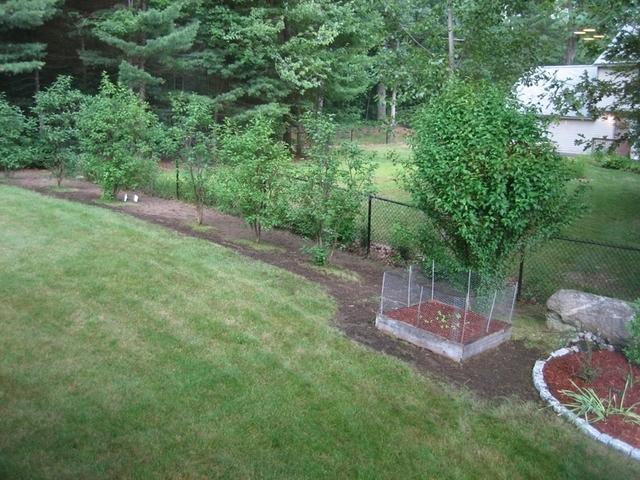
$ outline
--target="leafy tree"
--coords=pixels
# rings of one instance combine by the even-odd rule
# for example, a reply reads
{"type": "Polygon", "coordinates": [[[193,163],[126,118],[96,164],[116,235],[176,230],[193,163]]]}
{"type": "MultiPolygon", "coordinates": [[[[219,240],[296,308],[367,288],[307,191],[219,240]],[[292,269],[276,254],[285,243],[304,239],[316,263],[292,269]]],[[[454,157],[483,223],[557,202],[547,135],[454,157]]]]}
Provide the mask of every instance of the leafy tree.
{"type": "Polygon", "coordinates": [[[117,64],[119,73],[119,81],[133,89],[144,99],[150,87],[157,87],[166,81],[160,74],[165,70],[175,68],[177,57],[190,49],[194,42],[199,26],[197,20],[181,27],[178,22],[182,14],[183,2],[174,2],[159,8],[150,8],[146,0],[130,0],[127,7],[117,6],[101,15],[95,23],[93,32],[96,37],[115,51],[115,55],[97,54],[93,51],[85,52],[85,59],[90,62],[111,65],[117,64]]]}
{"type": "Polygon", "coordinates": [[[318,113],[303,116],[305,128],[310,141],[307,158],[301,165],[297,173],[301,180],[294,187],[294,204],[292,208],[292,214],[298,229],[315,241],[318,248],[332,252],[337,244],[349,244],[355,240],[362,203],[365,195],[373,192],[372,177],[375,166],[371,157],[353,143],[347,141],[338,147],[332,147],[336,127],[331,116],[318,113]]]}
{"type": "MultiPolygon", "coordinates": [[[[0,3],[0,33],[10,32],[14,34],[16,30],[31,29],[42,25],[57,13],[60,0],[8,0],[0,3]]],[[[11,41],[0,43],[0,73],[17,74],[30,72],[41,69],[44,65],[43,59],[45,55],[46,45],[38,42],[29,42],[15,43],[11,41]]]]}
{"type": "Polygon", "coordinates": [[[87,171],[102,186],[104,198],[114,198],[121,188],[136,188],[149,183],[158,166],[153,158],[155,146],[155,128],[157,124],[157,118],[149,109],[148,105],[126,86],[113,84],[104,74],[98,95],[88,99],[81,108],[78,117],[78,131],[80,138],[80,145],[87,171]]]}
{"type": "Polygon", "coordinates": [[[25,166],[32,157],[32,146],[31,141],[34,130],[34,123],[26,117],[19,108],[8,103],[4,95],[0,92],[0,130],[2,133],[0,136],[0,168],[7,175],[12,171],[16,170],[25,166]]]}
{"type": "Polygon", "coordinates": [[[206,97],[193,94],[177,94],[172,99],[172,135],[177,146],[181,163],[187,167],[189,174],[189,183],[192,189],[196,205],[197,223],[202,224],[207,192],[207,180],[218,158],[216,140],[216,132],[214,128],[214,105],[212,100],[206,97]]]}
{"type": "Polygon", "coordinates": [[[253,228],[258,242],[260,241],[262,231],[273,227],[283,220],[286,209],[287,188],[291,180],[291,156],[287,146],[283,142],[274,140],[275,132],[272,121],[263,116],[258,116],[251,120],[247,128],[239,133],[237,126],[228,123],[221,139],[221,157],[229,169],[226,178],[226,198],[228,205],[238,211],[253,228]]]}
{"type": "Polygon", "coordinates": [[[66,171],[77,159],[79,146],[77,121],[79,112],[85,99],[84,95],[78,90],[72,88],[72,78],[68,76],[60,76],[47,90],[38,92],[35,96],[35,105],[33,110],[39,118],[40,132],[40,140],[45,158],[45,164],[56,176],[58,186],[60,186],[66,171]]]}
{"type": "Polygon", "coordinates": [[[416,205],[425,212],[437,228],[438,238],[424,240],[426,256],[432,255],[431,244],[443,241],[459,263],[489,277],[498,278],[513,255],[558,231],[576,213],[579,203],[575,194],[569,194],[568,185],[571,174],[565,163],[545,136],[544,126],[533,112],[523,111],[517,103],[494,86],[486,84],[476,86],[457,80],[451,80],[419,113],[415,120],[416,133],[412,145],[414,155],[405,162],[404,182],[416,205]]]}

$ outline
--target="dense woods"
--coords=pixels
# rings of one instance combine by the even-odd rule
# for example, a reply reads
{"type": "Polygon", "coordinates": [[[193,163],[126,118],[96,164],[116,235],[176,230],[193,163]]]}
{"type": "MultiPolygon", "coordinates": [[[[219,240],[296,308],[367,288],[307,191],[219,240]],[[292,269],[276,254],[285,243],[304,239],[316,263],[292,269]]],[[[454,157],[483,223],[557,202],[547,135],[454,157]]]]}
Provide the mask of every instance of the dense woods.
{"type": "Polygon", "coordinates": [[[30,106],[34,92],[52,83],[60,73],[73,76],[77,87],[87,93],[96,93],[102,71],[129,86],[160,112],[169,109],[169,93],[176,90],[200,93],[215,99],[217,120],[228,115],[245,119],[259,111],[280,118],[294,136],[301,116],[308,110],[322,110],[336,114],[341,121],[379,120],[394,124],[399,120],[407,121],[409,112],[438,90],[453,66],[459,76],[475,80],[488,80],[506,88],[535,65],[591,61],[608,41],[576,44],[572,30],[586,22],[611,36],[624,20],[626,2],[531,1],[357,0],[246,1],[90,0],[8,0],[0,3],[0,87],[17,105],[30,106]]]}
{"type": "MultiPolygon", "coordinates": [[[[447,247],[463,264],[486,271],[497,256],[506,261],[540,232],[553,232],[565,218],[567,178],[552,167],[559,161],[550,144],[544,142],[544,128],[533,114],[526,115],[508,98],[514,84],[543,64],[593,62],[622,27],[632,25],[639,6],[619,0],[597,2],[570,0],[272,0],[268,1],[138,0],[8,0],[0,3],[0,106],[4,128],[0,166],[6,172],[30,165],[49,168],[61,185],[66,172],[79,172],[102,187],[105,198],[114,199],[122,189],[145,188],[155,193],[159,159],[173,161],[176,195],[182,187],[196,207],[198,225],[202,223],[205,204],[214,204],[244,217],[260,240],[261,230],[283,225],[315,241],[310,254],[323,264],[336,247],[358,241],[362,196],[373,192],[373,157],[350,142],[339,145],[339,128],[371,122],[390,133],[399,124],[416,129],[414,156],[404,163],[405,174],[418,172],[409,189],[414,201],[446,230],[469,204],[479,205],[476,218],[460,217],[462,248],[447,247]],[[479,197],[474,186],[466,198],[450,188],[463,185],[450,166],[457,161],[466,179],[504,186],[503,197],[479,197]],[[490,212],[504,232],[504,244],[487,249],[487,242],[477,239],[494,229],[483,212],[490,212]],[[545,172],[544,181],[511,194],[525,170],[545,172]],[[601,40],[577,43],[574,30],[587,24],[603,33],[601,40]],[[452,156],[451,139],[464,127],[459,153],[452,156]],[[451,86],[459,84],[463,104],[457,112],[451,86]],[[522,124],[522,130],[492,131],[490,141],[484,131],[522,124]],[[513,222],[506,217],[514,205],[524,206],[513,222]],[[490,99],[476,100],[472,92],[490,92],[490,99]],[[436,179],[431,171],[438,160],[442,167],[436,179]],[[496,175],[478,180],[490,166],[496,175]],[[479,225],[477,234],[468,233],[474,220],[479,225]],[[547,196],[548,203],[534,201],[538,194],[547,196]],[[482,134],[490,148],[480,149],[482,134]]],[[[623,58],[637,58],[637,36],[634,32],[617,44],[623,58]]],[[[637,85],[628,82],[623,98],[637,105],[637,85]]],[[[455,238],[453,230],[437,233],[446,244],[455,238]]],[[[588,98],[597,102],[599,89],[588,98]]]]}

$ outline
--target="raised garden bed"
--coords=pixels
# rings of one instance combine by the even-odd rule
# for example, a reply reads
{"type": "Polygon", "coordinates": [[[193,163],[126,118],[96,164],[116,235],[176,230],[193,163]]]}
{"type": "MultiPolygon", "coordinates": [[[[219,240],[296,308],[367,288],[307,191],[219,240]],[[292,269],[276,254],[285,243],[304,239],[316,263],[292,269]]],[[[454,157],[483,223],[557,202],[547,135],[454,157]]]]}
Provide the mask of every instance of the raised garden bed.
{"type": "Polygon", "coordinates": [[[490,319],[474,311],[465,311],[437,301],[430,301],[420,304],[379,313],[376,318],[376,327],[397,337],[445,356],[456,361],[462,361],[499,345],[511,337],[511,327],[508,323],[495,319],[490,319]]]}
{"type": "MultiPolygon", "coordinates": [[[[543,369],[544,380],[551,394],[561,403],[566,406],[575,402],[564,392],[569,391],[576,391],[578,387],[583,389],[590,388],[596,393],[599,398],[606,402],[610,399],[619,405],[624,391],[624,406],[628,407],[640,403],[640,368],[631,365],[621,353],[609,351],[594,351],[591,356],[591,362],[586,352],[572,352],[562,356],[551,358],[545,365],[543,369]],[[585,381],[584,376],[585,366],[595,372],[591,381],[585,381]],[[629,383],[625,393],[625,385],[630,378],[629,383]]],[[[633,423],[619,415],[612,415],[603,420],[593,421],[593,417],[588,416],[592,427],[601,432],[623,441],[635,448],[640,448],[640,425],[633,423]]],[[[634,413],[640,414],[640,404],[633,408],[634,413]]]]}

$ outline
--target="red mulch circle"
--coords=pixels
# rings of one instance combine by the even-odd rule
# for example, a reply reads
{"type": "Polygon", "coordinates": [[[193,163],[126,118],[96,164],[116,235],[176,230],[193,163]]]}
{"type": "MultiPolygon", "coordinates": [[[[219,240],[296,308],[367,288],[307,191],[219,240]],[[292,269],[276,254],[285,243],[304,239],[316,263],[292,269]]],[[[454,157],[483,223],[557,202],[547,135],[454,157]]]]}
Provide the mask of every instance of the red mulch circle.
{"type": "Polygon", "coordinates": [[[488,318],[476,312],[468,311],[465,320],[464,310],[433,300],[421,304],[385,312],[387,317],[406,323],[444,338],[460,343],[467,344],[493,333],[501,331],[507,328],[508,324],[500,320],[492,319],[487,331],[488,318]],[[418,320],[418,309],[420,316],[418,320]]]}
{"type": "MultiPolygon", "coordinates": [[[[640,401],[640,368],[630,364],[620,352],[600,351],[594,351],[592,355],[592,364],[599,373],[593,381],[589,383],[579,377],[582,363],[587,360],[587,353],[583,352],[570,354],[548,360],[543,371],[545,380],[551,393],[563,404],[573,403],[568,397],[560,392],[564,390],[576,391],[571,381],[581,388],[592,388],[601,399],[605,400],[609,398],[609,393],[615,394],[618,405],[628,374],[633,375],[633,385],[628,388],[624,402],[624,406],[630,406],[640,401]]],[[[640,426],[627,422],[620,416],[610,416],[605,420],[591,423],[596,429],[628,443],[636,448],[640,448],[640,426]]],[[[640,414],[640,407],[636,407],[635,412],[640,414]]]]}

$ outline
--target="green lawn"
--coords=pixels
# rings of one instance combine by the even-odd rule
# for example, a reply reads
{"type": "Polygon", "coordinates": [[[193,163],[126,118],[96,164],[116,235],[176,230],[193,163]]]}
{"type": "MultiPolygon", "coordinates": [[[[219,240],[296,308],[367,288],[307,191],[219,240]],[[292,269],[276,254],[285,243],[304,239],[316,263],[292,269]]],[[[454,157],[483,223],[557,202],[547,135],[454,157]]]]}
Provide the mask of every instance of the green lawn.
{"type": "Polygon", "coordinates": [[[257,262],[210,243],[191,238],[107,210],[47,198],[12,187],[0,186],[0,406],[0,478],[426,478],[636,478],[640,473],[638,466],[594,443],[546,409],[512,402],[492,407],[422,377],[401,361],[368,350],[345,338],[330,325],[336,306],[319,287],[287,272],[257,262]]]}

